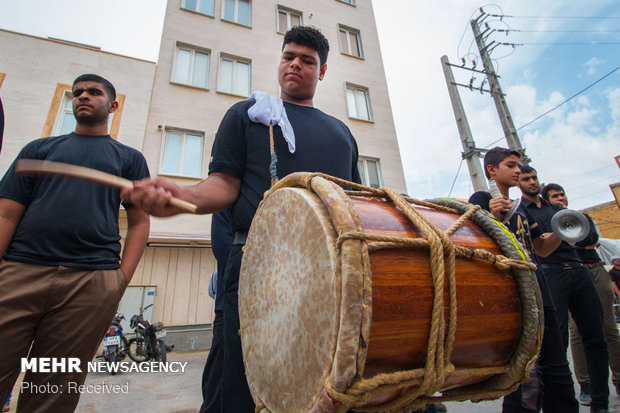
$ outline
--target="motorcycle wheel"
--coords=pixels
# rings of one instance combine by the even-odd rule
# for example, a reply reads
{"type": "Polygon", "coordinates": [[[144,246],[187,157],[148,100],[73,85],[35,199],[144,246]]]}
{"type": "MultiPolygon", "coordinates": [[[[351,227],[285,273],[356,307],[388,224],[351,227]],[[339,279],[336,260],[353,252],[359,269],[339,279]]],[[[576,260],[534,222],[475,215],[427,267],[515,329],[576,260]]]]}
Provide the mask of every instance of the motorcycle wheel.
{"type": "MultiPolygon", "coordinates": [[[[112,364],[117,362],[118,350],[119,349],[115,346],[116,347],[111,348],[109,352],[108,353],[108,363],[112,364]]],[[[110,369],[109,374],[111,375],[115,375],[116,371],[112,369],[110,369]]]]}
{"type": "Polygon", "coordinates": [[[157,359],[159,360],[156,360],[165,363],[167,359],[167,354],[165,342],[164,340],[158,342],[159,347],[158,351],[159,353],[157,359]]]}
{"type": "Polygon", "coordinates": [[[119,349],[118,356],[119,361],[122,361],[128,353],[129,352],[129,348],[128,341],[125,337],[126,336],[122,336],[121,339],[121,344],[119,349]]]}
{"type": "Polygon", "coordinates": [[[149,356],[147,346],[143,338],[141,337],[134,337],[129,340],[127,348],[129,357],[134,361],[139,362],[143,362],[148,360],[149,356]]]}

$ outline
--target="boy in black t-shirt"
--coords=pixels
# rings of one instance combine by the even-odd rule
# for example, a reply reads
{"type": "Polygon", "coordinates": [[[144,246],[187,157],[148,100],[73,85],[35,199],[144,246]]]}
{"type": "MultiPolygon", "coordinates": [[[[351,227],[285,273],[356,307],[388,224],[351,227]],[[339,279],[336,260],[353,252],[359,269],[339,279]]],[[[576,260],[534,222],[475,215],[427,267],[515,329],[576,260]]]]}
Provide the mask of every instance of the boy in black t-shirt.
{"type": "MultiPolygon", "coordinates": [[[[529,378],[514,392],[504,397],[503,412],[538,412],[542,407],[544,411],[578,412],[578,404],[575,398],[572,378],[567,359],[562,344],[554,307],[544,275],[538,268],[536,274],[543,300],[545,329],[542,345],[538,361],[529,378]]],[[[470,197],[469,202],[480,206],[491,213],[500,221],[510,209],[513,203],[508,198],[510,188],[517,185],[521,171],[520,152],[497,147],[486,153],[484,160],[484,167],[487,178],[495,180],[502,197],[493,198],[489,192],[479,190],[470,197]]],[[[544,234],[525,209],[519,207],[507,223],[508,227],[525,248],[534,262],[538,265],[534,254],[534,250],[541,255],[550,254],[561,242],[554,234],[544,234]]]]}
{"type": "MultiPolygon", "coordinates": [[[[121,197],[118,189],[68,177],[15,175],[13,163],[0,183],[0,333],[0,404],[6,400],[20,372],[20,360],[28,356],[36,364],[50,358],[66,363],[68,358],[80,358],[79,369],[58,368],[48,365],[48,372],[27,370],[20,388],[17,413],[73,412],[81,393],[68,391],[71,386],[81,386],[86,378],[88,362],[92,360],[117,309],[119,301],[139,262],[149,234],[149,217],[141,210],[124,201],[128,225],[122,257],[118,224],[121,197]]],[[[132,180],[141,179],[149,175],[146,161],[140,152],[116,141],[108,135],[108,117],[118,106],[114,88],[110,82],[97,75],[80,75],[73,83],[73,112],[77,122],[76,130],[71,134],[34,140],[23,148],[17,159],[35,159],[65,162],[98,169],[132,180]]]]}
{"type": "Polygon", "coordinates": [[[620,279],[620,256],[615,256],[611,258],[611,262],[613,266],[609,271],[613,288],[615,293],[618,298],[620,298],[620,291],[619,287],[620,279]]]}
{"type": "Polygon", "coordinates": [[[269,129],[268,125],[272,121],[275,151],[277,158],[277,177],[281,178],[296,171],[321,172],[351,181],[360,182],[357,166],[357,145],[349,130],[343,122],[313,107],[313,100],[318,82],[324,79],[327,68],[328,42],[321,32],[311,27],[297,26],[285,33],[277,75],[280,88],[280,99],[263,96],[264,107],[271,108],[267,123],[250,114],[261,99],[255,93],[247,100],[233,105],[225,115],[218,129],[212,151],[208,178],[197,185],[189,187],[178,186],[172,181],[160,178],[135,183],[133,190],[123,192],[138,206],[155,216],[170,216],[183,212],[167,204],[172,195],[198,205],[198,213],[213,213],[231,207],[231,226],[235,233],[230,257],[224,274],[223,309],[223,326],[224,370],[222,376],[222,411],[236,413],[253,412],[255,408],[246,379],[239,335],[238,296],[239,273],[243,254],[242,248],[253,217],[265,191],[269,188],[271,175],[269,129]]]}

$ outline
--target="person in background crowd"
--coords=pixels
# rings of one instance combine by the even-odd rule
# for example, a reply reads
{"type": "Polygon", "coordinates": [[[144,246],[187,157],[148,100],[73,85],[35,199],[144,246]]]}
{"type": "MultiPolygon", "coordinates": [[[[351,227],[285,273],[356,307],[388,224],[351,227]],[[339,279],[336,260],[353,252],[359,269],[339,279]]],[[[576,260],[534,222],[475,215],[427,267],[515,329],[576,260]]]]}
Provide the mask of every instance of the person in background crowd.
{"type": "MultiPolygon", "coordinates": [[[[567,358],[562,343],[554,306],[544,274],[540,267],[535,254],[548,255],[559,245],[560,241],[555,235],[544,233],[525,209],[519,207],[507,223],[509,229],[525,248],[532,259],[537,265],[536,276],[540,288],[544,309],[544,334],[539,357],[528,378],[522,383],[516,391],[504,397],[503,406],[503,413],[523,412],[539,412],[541,408],[545,412],[578,413],[578,404],[575,398],[573,382],[567,358]]],[[[508,198],[510,188],[518,184],[522,169],[519,152],[504,148],[496,147],[487,152],[484,159],[485,177],[495,180],[502,197],[493,198],[489,192],[479,190],[470,197],[469,202],[480,206],[494,215],[496,219],[501,220],[503,216],[511,207],[512,203],[508,198]]]]}
{"type": "MultiPolygon", "coordinates": [[[[570,312],[581,334],[590,381],[591,401],[590,409],[592,413],[608,412],[608,404],[609,390],[608,386],[609,360],[603,325],[603,311],[600,297],[597,291],[592,273],[583,264],[574,247],[563,240],[557,249],[546,257],[539,255],[539,260],[544,271],[556,309],[565,351],[568,346],[568,316],[570,312]]],[[[550,203],[538,195],[541,190],[536,170],[530,167],[523,167],[519,182],[522,195],[521,203],[544,232],[552,232],[551,221],[554,214],[564,208],[558,205],[550,203]]]]}
{"type": "MultiPolygon", "coordinates": [[[[596,229],[596,225],[589,215],[585,214],[590,224],[590,232],[584,240],[576,243],[575,248],[584,265],[592,272],[598,292],[602,302],[604,331],[609,353],[609,363],[612,374],[612,381],[618,395],[620,395],[620,337],[616,323],[614,309],[614,291],[609,274],[605,269],[603,262],[595,249],[599,237],[596,229]]],[[[590,384],[581,337],[572,316],[569,325],[571,350],[575,375],[580,385],[581,391],[579,398],[581,404],[587,405],[591,404],[590,384]]],[[[568,201],[564,190],[560,185],[552,183],[543,187],[541,191],[542,198],[552,203],[568,208],[568,201]]]]}

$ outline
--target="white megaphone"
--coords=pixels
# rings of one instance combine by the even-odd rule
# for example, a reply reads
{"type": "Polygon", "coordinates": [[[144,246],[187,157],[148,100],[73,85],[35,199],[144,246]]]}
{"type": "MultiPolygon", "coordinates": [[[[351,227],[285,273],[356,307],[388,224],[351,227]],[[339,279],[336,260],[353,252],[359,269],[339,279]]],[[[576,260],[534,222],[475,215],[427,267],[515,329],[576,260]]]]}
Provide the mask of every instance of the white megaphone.
{"type": "Polygon", "coordinates": [[[562,240],[569,243],[574,243],[582,240],[590,233],[590,223],[584,214],[576,210],[564,209],[554,214],[551,220],[551,225],[553,232],[562,240]]]}
{"type": "MultiPolygon", "coordinates": [[[[521,198],[517,198],[519,199],[512,200],[512,205],[510,209],[505,213],[503,215],[500,221],[504,224],[506,224],[514,214],[518,208],[521,202],[521,198]]],[[[489,190],[493,198],[503,197],[496,183],[493,179],[489,179],[489,190]]]]}

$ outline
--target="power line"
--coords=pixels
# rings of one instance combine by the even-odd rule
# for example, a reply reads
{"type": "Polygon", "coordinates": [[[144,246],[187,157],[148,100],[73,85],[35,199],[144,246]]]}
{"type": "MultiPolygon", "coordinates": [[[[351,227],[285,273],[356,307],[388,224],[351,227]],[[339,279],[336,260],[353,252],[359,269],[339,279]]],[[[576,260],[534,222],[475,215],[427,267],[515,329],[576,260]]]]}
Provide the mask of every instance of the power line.
{"type": "Polygon", "coordinates": [[[570,190],[580,189],[581,188],[593,185],[594,184],[605,181],[610,181],[615,175],[614,176],[606,177],[592,181],[591,181],[586,184],[574,187],[569,187],[570,190]]]}
{"type": "Polygon", "coordinates": [[[605,189],[594,192],[579,196],[575,197],[571,197],[572,200],[584,198],[589,196],[598,194],[604,192],[610,191],[610,189],[609,188],[605,188],[605,189]]]}
{"type": "Polygon", "coordinates": [[[456,181],[459,175],[463,163],[463,159],[462,157],[455,177],[453,181],[449,192],[448,196],[449,198],[452,192],[456,181]]]}
{"type": "Polygon", "coordinates": [[[565,179],[562,181],[564,182],[578,178],[595,172],[615,166],[613,164],[609,164],[609,165],[585,172],[581,174],[565,179]]]}
{"type": "Polygon", "coordinates": [[[616,16],[524,16],[504,15],[490,14],[491,17],[497,17],[501,19],[506,18],[512,18],[535,19],[612,19],[610,20],[616,19],[620,20],[620,17],[616,16]]]}
{"type": "Polygon", "coordinates": [[[620,42],[551,42],[547,43],[545,42],[523,43],[512,43],[502,42],[500,45],[516,47],[514,46],[532,45],[539,46],[537,45],[552,46],[565,46],[586,45],[594,46],[605,45],[620,45],[620,42]]]}
{"type": "Polygon", "coordinates": [[[620,69],[620,65],[605,75],[581,90],[562,102],[551,109],[540,115],[531,121],[521,126],[516,129],[517,131],[531,124],[550,113],[571,100],[582,93],[611,75],[620,69]]]}
{"type": "Polygon", "coordinates": [[[496,29],[497,32],[512,32],[535,33],[613,33],[620,32],[620,30],[532,30],[510,29],[496,29]]]}

